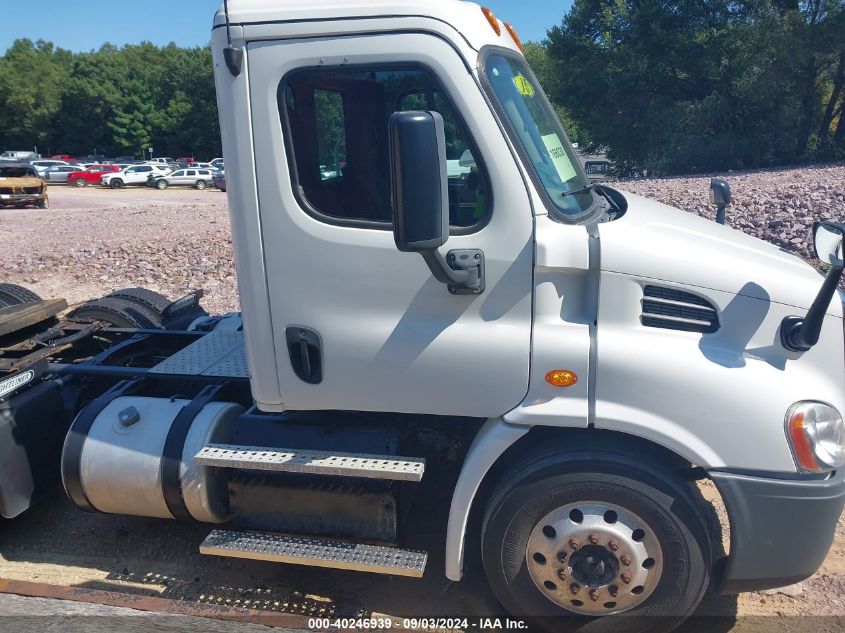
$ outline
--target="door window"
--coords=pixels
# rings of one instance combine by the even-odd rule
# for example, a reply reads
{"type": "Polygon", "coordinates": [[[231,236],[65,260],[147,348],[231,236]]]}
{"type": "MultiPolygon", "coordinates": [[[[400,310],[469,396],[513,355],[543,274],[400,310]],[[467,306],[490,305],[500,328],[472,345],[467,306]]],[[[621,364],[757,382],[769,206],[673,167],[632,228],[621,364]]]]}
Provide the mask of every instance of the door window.
{"type": "Polygon", "coordinates": [[[301,203],[311,213],[328,222],[389,228],[392,218],[388,133],[389,118],[396,111],[430,110],[439,112],[444,117],[448,164],[450,224],[457,229],[469,229],[487,220],[491,207],[489,179],[465,124],[431,73],[417,66],[393,66],[379,67],[299,70],[290,74],[280,82],[278,97],[280,112],[285,130],[290,163],[301,203]]]}

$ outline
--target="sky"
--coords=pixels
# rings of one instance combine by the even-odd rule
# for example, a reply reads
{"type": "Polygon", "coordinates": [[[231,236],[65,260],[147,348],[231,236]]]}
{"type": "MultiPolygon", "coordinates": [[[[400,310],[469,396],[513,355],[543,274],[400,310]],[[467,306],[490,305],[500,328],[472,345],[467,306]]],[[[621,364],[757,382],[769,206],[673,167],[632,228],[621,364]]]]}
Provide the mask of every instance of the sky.
{"type": "MultiPolygon", "coordinates": [[[[65,0],[38,0],[34,2],[15,2],[12,9],[5,7],[0,25],[0,55],[18,38],[41,39],[51,41],[57,46],[77,52],[95,49],[107,42],[120,46],[124,44],[136,44],[146,40],[162,45],[172,42],[185,47],[205,44],[209,41],[211,18],[222,0],[176,0],[134,3],[128,3],[112,0],[85,0],[76,4],[65,0]]],[[[487,0],[484,4],[492,9],[500,18],[513,24],[524,41],[538,41],[543,39],[548,28],[558,24],[571,5],[573,0],[487,0]]]]}

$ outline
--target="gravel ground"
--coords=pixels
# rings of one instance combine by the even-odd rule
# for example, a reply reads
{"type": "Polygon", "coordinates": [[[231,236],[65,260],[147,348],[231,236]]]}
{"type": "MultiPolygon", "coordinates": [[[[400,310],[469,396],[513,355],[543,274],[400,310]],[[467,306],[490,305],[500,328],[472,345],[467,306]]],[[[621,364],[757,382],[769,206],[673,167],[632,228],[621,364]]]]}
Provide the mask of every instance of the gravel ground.
{"type": "MultiPolygon", "coordinates": [[[[225,194],[216,191],[170,190],[163,192],[145,189],[125,190],[77,189],[54,185],[51,189],[51,210],[0,209],[0,280],[23,284],[48,297],[66,297],[71,305],[121,287],[143,285],[175,297],[199,287],[206,289],[205,306],[213,313],[239,309],[225,194]]],[[[810,230],[814,219],[845,220],[845,164],[720,174],[732,184],[735,201],[728,214],[729,225],[810,258],[810,230]]],[[[740,615],[845,615],[845,520],[840,520],[833,548],[820,572],[786,594],[745,594],[738,599],[740,615]]],[[[634,180],[617,183],[619,187],[712,219],[715,210],[707,204],[709,177],[634,180]]],[[[708,609],[718,613],[718,599],[708,609]]]]}

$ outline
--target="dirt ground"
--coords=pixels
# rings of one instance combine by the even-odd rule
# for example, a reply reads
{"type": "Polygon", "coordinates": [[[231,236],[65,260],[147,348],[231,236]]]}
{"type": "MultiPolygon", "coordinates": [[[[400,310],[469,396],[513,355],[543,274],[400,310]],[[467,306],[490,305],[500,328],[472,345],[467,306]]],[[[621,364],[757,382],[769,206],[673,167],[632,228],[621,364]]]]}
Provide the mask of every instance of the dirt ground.
{"type": "MultiPolygon", "coordinates": [[[[478,563],[471,564],[464,582],[448,583],[443,575],[442,515],[434,514],[426,525],[417,527],[430,555],[426,577],[419,581],[363,574],[352,577],[345,572],[200,556],[197,549],[209,528],[136,518],[86,514],[73,506],[59,490],[55,495],[15,521],[0,522],[0,578],[63,584],[309,615],[389,614],[400,617],[418,615],[498,614],[502,610],[488,590],[478,563]]],[[[207,290],[206,306],[212,313],[238,309],[225,194],[218,191],[76,188],[59,185],[50,187],[51,209],[0,209],[0,280],[24,284],[45,297],[66,297],[71,305],[128,285],[146,285],[174,297],[199,286],[207,290]]],[[[721,631],[794,631],[796,615],[815,616],[813,631],[841,630],[845,623],[845,520],[842,516],[830,555],[817,575],[785,593],[755,593],[734,597],[708,596],[698,613],[723,616],[701,629],[721,631]]],[[[718,508],[713,513],[713,533],[721,531],[718,508]]],[[[649,193],[660,192],[660,181],[648,181],[649,193]]],[[[441,490],[429,490],[432,500],[443,502],[441,490]]],[[[704,486],[705,497],[715,500],[714,490],[704,486]]],[[[706,196],[706,180],[694,183],[706,196]]],[[[801,174],[778,176],[798,180],[801,174]]],[[[7,611],[0,601],[0,616],[7,611]]]]}

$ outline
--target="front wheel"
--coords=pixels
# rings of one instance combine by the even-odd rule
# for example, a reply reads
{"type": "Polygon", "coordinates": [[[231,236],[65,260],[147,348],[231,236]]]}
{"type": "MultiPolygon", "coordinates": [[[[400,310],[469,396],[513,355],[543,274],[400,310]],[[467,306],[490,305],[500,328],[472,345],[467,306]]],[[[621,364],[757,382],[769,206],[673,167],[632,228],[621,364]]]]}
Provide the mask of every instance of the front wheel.
{"type": "Polygon", "coordinates": [[[167,181],[162,179],[157,181],[156,184],[157,189],[162,190],[166,190],[168,187],[168,183],[167,181]]]}
{"type": "Polygon", "coordinates": [[[78,178],[73,181],[74,186],[78,188],[83,188],[87,185],[87,181],[83,178],[78,178]]]}
{"type": "Polygon", "coordinates": [[[685,484],[650,468],[639,468],[609,455],[593,454],[588,459],[571,461],[550,457],[528,464],[504,480],[489,502],[482,535],[482,555],[486,574],[495,593],[512,613],[535,619],[541,628],[592,631],[669,631],[695,610],[709,585],[710,548],[705,525],[685,484]]]}
{"type": "Polygon", "coordinates": [[[123,187],[124,183],[122,180],[118,179],[112,179],[109,184],[109,186],[113,189],[118,189],[123,187]]]}

